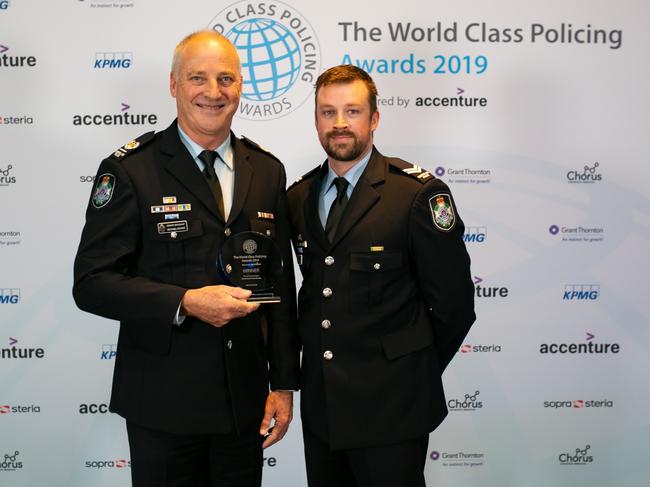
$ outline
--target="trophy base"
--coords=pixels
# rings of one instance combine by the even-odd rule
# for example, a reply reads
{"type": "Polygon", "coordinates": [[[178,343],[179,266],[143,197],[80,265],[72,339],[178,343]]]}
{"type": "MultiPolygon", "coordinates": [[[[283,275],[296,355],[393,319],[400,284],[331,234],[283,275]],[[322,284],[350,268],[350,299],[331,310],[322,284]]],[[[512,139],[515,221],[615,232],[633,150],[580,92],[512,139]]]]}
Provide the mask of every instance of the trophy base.
{"type": "Polygon", "coordinates": [[[247,302],[253,302],[263,304],[267,304],[280,303],[281,301],[280,296],[277,296],[272,293],[253,293],[247,300],[247,302]]]}

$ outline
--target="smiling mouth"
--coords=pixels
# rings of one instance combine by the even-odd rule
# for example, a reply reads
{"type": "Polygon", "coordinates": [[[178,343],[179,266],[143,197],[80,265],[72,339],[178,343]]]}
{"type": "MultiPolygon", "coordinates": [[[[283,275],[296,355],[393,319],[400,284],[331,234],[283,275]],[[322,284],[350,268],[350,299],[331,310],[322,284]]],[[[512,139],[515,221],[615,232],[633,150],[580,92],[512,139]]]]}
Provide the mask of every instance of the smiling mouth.
{"type": "Polygon", "coordinates": [[[217,105],[212,105],[197,103],[197,105],[199,108],[211,111],[217,111],[223,108],[226,105],[221,104],[217,105]]]}

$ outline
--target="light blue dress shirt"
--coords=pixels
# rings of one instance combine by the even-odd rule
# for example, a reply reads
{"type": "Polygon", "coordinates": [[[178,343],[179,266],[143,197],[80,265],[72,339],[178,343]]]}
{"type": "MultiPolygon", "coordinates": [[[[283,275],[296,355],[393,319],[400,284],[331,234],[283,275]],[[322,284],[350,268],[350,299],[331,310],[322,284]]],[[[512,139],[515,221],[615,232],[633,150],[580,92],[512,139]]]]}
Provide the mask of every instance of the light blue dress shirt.
{"type": "MultiPolygon", "coordinates": [[[[328,164],[328,172],[321,186],[319,197],[319,215],[321,223],[325,227],[329,211],[337,195],[337,191],[336,187],[333,183],[337,175],[328,164]]],[[[347,192],[348,199],[349,199],[360,177],[367,165],[373,150],[370,150],[365,156],[350,169],[346,173],[343,177],[348,181],[347,192]]]]}
{"type": "MultiPolygon", "coordinates": [[[[216,150],[221,159],[215,158],[214,167],[222,191],[225,216],[226,221],[232,207],[234,188],[234,152],[231,143],[231,135],[229,134],[227,138],[216,150]]],[[[197,157],[205,149],[195,142],[178,126],[178,130],[181,140],[190,153],[202,173],[206,165],[197,157]]]]}
{"type": "MultiPolygon", "coordinates": [[[[225,216],[226,221],[232,206],[234,190],[234,153],[231,144],[231,135],[229,134],[226,140],[216,150],[220,157],[215,159],[214,166],[222,191],[225,216]]],[[[205,149],[196,143],[178,126],[178,130],[180,138],[202,173],[205,165],[198,157],[200,153],[205,149]]],[[[175,325],[181,325],[186,317],[180,313],[181,303],[180,303],[172,323],[175,325]]]]}

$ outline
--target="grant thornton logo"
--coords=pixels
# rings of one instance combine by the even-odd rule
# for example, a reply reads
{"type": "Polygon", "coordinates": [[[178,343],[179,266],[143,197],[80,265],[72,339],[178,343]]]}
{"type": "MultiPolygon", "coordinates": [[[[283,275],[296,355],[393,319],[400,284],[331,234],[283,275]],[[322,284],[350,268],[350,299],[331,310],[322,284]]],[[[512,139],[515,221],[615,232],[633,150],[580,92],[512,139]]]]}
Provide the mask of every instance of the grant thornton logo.
{"type": "Polygon", "coordinates": [[[248,120],[271,120],[287,115],[303,104],[313,92],[313,86],[320,71],[320,46],[314,31],[307,19],[290,5],[279,1],[265,2],[240,1],[232,4],[219,12],[209,23],[210,28],[224,35],[237,47],[242,63],[243,87],[238,116],[248,120]]]}

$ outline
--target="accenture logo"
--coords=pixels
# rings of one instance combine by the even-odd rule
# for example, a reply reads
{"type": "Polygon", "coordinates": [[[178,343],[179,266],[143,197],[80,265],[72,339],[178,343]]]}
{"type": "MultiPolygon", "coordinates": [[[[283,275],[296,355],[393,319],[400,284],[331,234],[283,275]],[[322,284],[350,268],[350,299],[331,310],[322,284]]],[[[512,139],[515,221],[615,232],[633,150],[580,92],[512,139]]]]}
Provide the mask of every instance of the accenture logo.
{"type": "Polygon", "coordinates": [[[133,60],[132,52],[95,52],[95,59],[93,69],[127,69],[131,67],[133,60]]]}
{"type": "Polygon", "coordinates": [[[563,301],[593,301],[598,299],[600,295],[600,285],[594,284],[569,284],[564,286],[563,301]]]}
{"type": "Polygon", "coordinates": [[[138,113],[134,114],[129,112],[130,106],[122,101],[120,113],[108,114],[95,114],[73,115],[73,126],[88,126],[135,125],[153,125],[157,124],[157,114],[138,113]]]}
{"type": "Polygon", "coordinates": [[[558,354],[618,354],[620,351],[620,343],[601,343],[594,341],[595,335],[587,332],[585,342],[579,343],[542,343],[540,346],[540,354],[549,354],[553,355],[558,354]]]}
{"type": "Polygon", "coordinates": [[[87,404],[80,404],[79,409],[79,414],[105,414],[110,413],[108,405],[104,403],[91,403],[87,404]]]}
{"type": "Polygon", "coordinates": [[[303,104],[313,92],[313,86],[320,71],[320,46],[314,30],[306,18],[292,6],[279,1],[263,2],[240,1],[232,4],[220,11],[209,23],[210,28],[224,35],[236,46],[242,62],[243,86],[238,115],[246,120],[271,120],[287,115],[303,104]]]}
{"type": "Polygon", "coordinates": [[[581,410],[587,408],[614,408],[614,402],[606,399],[598,400],[593,400],[575,399],[573,400],[559,400],[543,401],[543,408],[558,409],[566,409],[581,410]]]}
{"type": "Polygon", "coordinates": [[[39,359],[44,358],[45,352],[43,348],[25,348],[17,347],[18,340],[10,337],[9,340],[9,346],[5,348],[0,348],[0,359],[39,359]]]}
{"type": "Polygon", "coordinates": [[[36,66],[37,62],[36,58],[34,56],[14,55],[7,54],[10,49],[9,47],[4,45],[0,44],[0,68],[9,68],[32,67],[36,66]]]}
{"type": "Polygon", "coordinates": [[[482,284],[483,279],[475,275],[473,279],[475,287],[475,296],[478,298],[504,298],[508,297],[509,291],[507,287],[499,286],[486,286],[482,284]]]}

